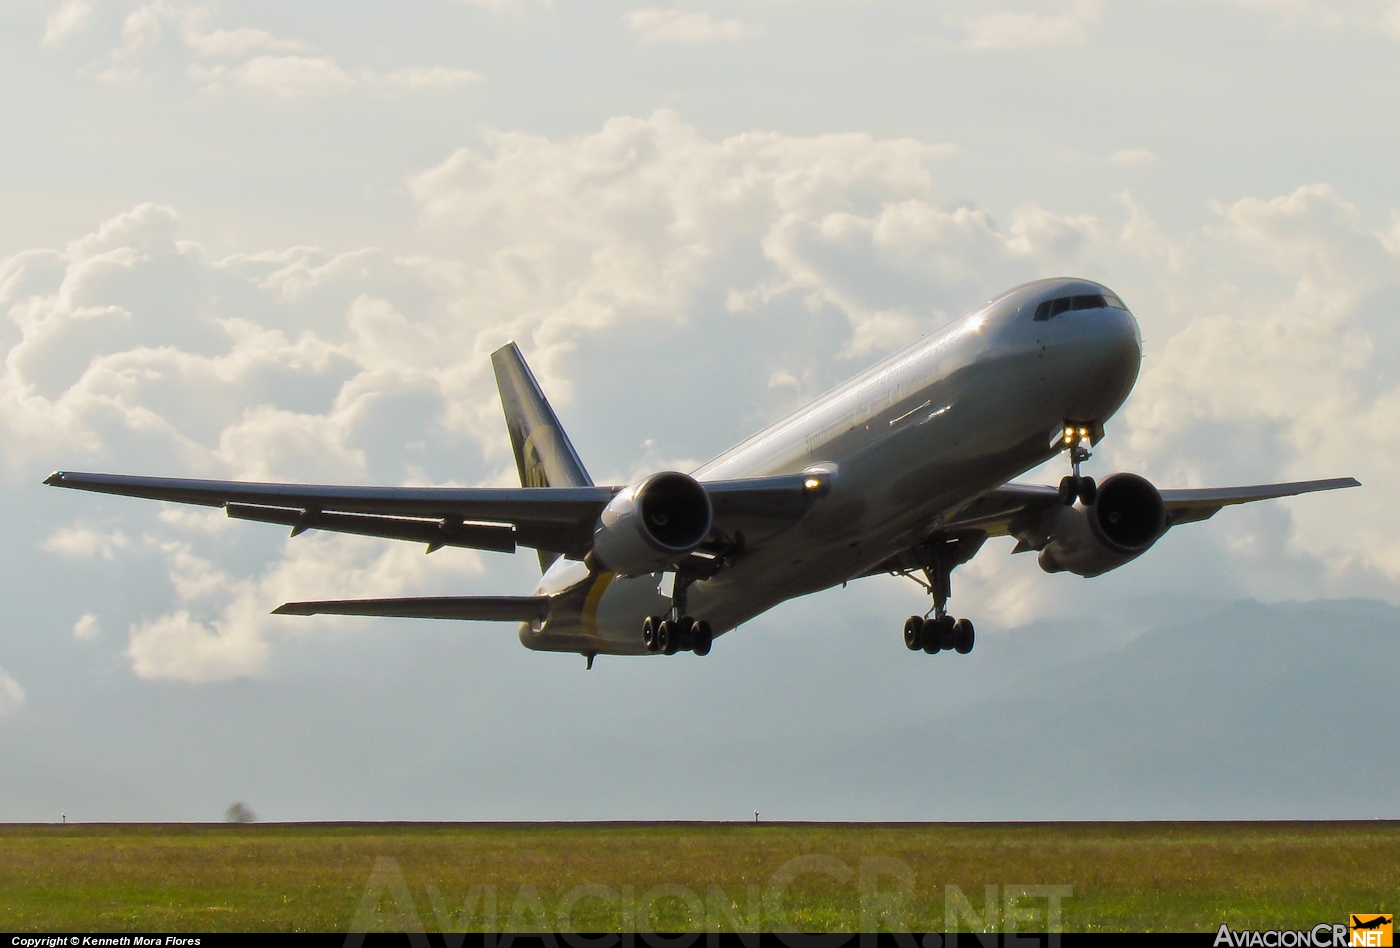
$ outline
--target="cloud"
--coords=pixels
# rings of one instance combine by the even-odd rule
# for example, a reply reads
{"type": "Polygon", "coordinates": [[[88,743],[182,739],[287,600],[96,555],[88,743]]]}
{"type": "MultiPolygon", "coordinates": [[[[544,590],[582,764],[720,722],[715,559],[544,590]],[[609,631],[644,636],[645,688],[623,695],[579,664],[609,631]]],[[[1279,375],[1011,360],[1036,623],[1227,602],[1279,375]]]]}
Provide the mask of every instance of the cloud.
{"type": "MultiPolygon", "coordinates": [[[[1246,589],[1267,589],[1294,564],[1308,590],[1389,595],[1400,575],[1390,495],[1400,487],[1400,341],[1389,335],[1397,302],[1396,233],[1368,230],[1361,212],[1324,185],[1218,206],[1208,226],[1167,234],[1129,194],[1115,219],[1029,204],[999,214],[942,196],[939,175],[950,146],[860,134],[789,136],[761,130],[713,139],[666,111],[565,138],[494,130],[406,182],[426,240],[439,256],[398,257],[370,248],[335,255],[305,246],[216,257],[185,238],[173,209],[142,204],[56,250],[37,248],[0,260],[0,310],[7,318],[0,368],[0,455],[12,472],[55,464],[312,482],[511,484],[515,475],[486,356],[510,337],[519,341],[557,408],[582,420],[603,462],[600,483],[719,448],[1016,282],[1067,273],[1107,277],[1136,305],[1150,343],[1140,386],[1100,451],[1101,470],[1138,469],[1169,487],[1355,473],[1369,484],[1363,493],[1222,516],[1215,562],[1240,562],[1246,589]],[[703,392],[707,413],[678,427],[665,398],[636,400],[635,391],[703,392]],[[629,405],[627,425],[595,422],[621,399],[629,405]]],[[[287,599],[446,593],[529,581],[497,560],[357,538],[279,537],[272,530],[190,511],[132,512],[113,524],[65,526],[29,541],[61,556],[128,562],[137,546],[159,562],[169,602],[142,616],[103,614],[107,625],[127,628],[127,658],[140,676],[202,680],[266,673],[289,641],[342,634],[354,621],[285,619],[267,613],[287,599]]],[[[1031,561],[990,552],[960,571],[959,599],[999,624],[1024,622],[1072,587],[1040,576],[1031,561]]]]}
{"type": "Polygon", "coordinates": [[[111,561],[115,559],[118,552],[125,550],[130,545],[127,538],[120,530],[105,534],[89,528],[79,527],[59,529],[44,542],[43,548],[47,551],[69,559],[88,559],[99,558],[111,561]]]}
{"type": "Polygon", "coordinates": [[[330,59],[323,57],[287,55],[283,56],[259,55],[232,68],[221,64],[210,67],[195,65],[191,67],[190,76],[203,84],[207,91],[219,92],[231,87],[264,93],[286,100],[344,92],[358,86],[360,81],[330,59]]]}
{"type": "Polygon", "coordinates": [[[1146,148],[1132,148],[1115,151],[1108,159],[1109,162],[1123,167],[1136,167],[1149,166],[1157,163],[1159,159],[1155,153],[1146,148]]]}
{"type": "Polygon", "coordinates": [[[1088,29],[1098,18],[1101,9],[1098,0],[1073,0],[1069,3],[1056,3],[1065,8],[1056,12],[1000,12],[967,17],[954,18],[950,21],[964,30],[961,45],[968,49],[988,51],[1021,50],[1086,43],[1088,39],[1088,29]]]}
{"type": "MultiPolygon", "coordinates": [[[[178,37],[180,51],[187,54],[184,72],[207,92],[218,93],[240,90],[289,101],[350,92],[356,89],[388,89],[412,91],[454,88],[480,82],[485,78],[470,69],[441,66],[414,66],[394,70],[348,69],[307,42],[250,27],[229,28],[211,25],[213,14],[209,7],[179,5],[165,0],[155,0],[139,7],[124,18],[120,41],[111,54],[108,66],[97,73],[103,82],[132,82],[149,76],[156,52],[170,34],[178,37]]],[[[45,45],[58,45],[62,38],[86,22],[87,8],[76,1],[57,10],[50,19],[51,42],[46,34],[45,45]]]]}
{"type": "Polygon", "coordinates": [[[220,28],[204,31],[198,28],[197,22],[188,23],[184,35],[185,43],[197,54],[204,57],[238,57],[260,52],[303,53],[310,51],[311,47],[300,40],[281,38],[262,30],[247,28],[230,29],[220,28]]]}
{"type": "Polygon", "coordinates": [[[869,297],[893,298],[897,289],[881,289],[878,277],[867,276],[855,292],[821,255],[843,255],[829,244],[870,238],[881,203],[930,193],[930,168],[952,149],[911,140],[877,140],[864,134],[793,137],[754,132],[711,143],[669,112],[657,112],[649,119],[611,119],[599,133],[558,142],[519,133],[489,133],[487,153],[464,149],[409,183],[426,227],[464,240],[464,247],[491,247],[498,266],[529,266],[549,276],[540,288],[551,309],[545,323],[529,329],[546,346],[589,327],[600,328],[646,314],[675,313],[690,295],[712,280],[734,279],[726,268],[757,272],[734,299],[753,301],[787,293],[817,291],[861,329],[862,341],[912,333],[909,314],[893,313],[869,297]]]}
{"type": "Polygon", "coordinates": [[[293,100],[346,92],[356,88],[381,87],[406,90],[447,89],[483,82],[485,77],[471,70],[440,67],[409,68],[386,73],[365,70],[349,73],[328,57],[262,55],[252,58],[235,67],[220,65],[209,67],[196,64],[191,67],[191,76],[202,83],[206,91],[218,93],[233,88],[267,94],[282,100],[293,100]]]}
{"type": "Polygon", "coordinates": [[[93,641],[99,636],[101,631],[99,619],[95,614],[87,613],[82,616],[75,624],[72,631],[75,638],[81,641],[93,641]]]}
{"type": "Polygon", "coordinates": [[[42,41],[43,46],[53,48],[61,47],[69,38],[85,29],[91,20],[93,9],[92,0],[64,0],[54,8],[46,21],[45,31],[42,41]]]}
{"type": "Polygon", "coordinates": [[[467,69],[434,66],[409,68],[381,74],[369,74],[371,84],[376,81],[392,87],[404,89],[440,89],[475,84],[485,81],[485,77],[480,73],[467,69]]]}
{"type": "Polygon", "coordinates": [[[1271,15],[1284,26],[1318,26],[1331,29],[1350,29],[1384,34],[1400,40],[1400,5],[1393,0],[1232,0],[1235,4],[1271,15]]]}
{"type": "MultiPolygon", "coordinates": [[[[1400,546],[1391,535],[1389,499],[1400,486],[1400,364],[1395,353],[1394,313],[1400,306],[1400,257],[1383,234],[1364,227],[1358,208],[1340,199],[1328,185],[1311,185],[1272,199],[1247,198],[1217,208],[1220,223],[1203,234],[1212,258],[1231,261],[1222,282],[1200,290],[1181,306],[1192,314],[1147,362],[1128,413],[1131,448],[1143,464],[1189,485],[1218,482],[1221,473],[1210,465],[1231,462],[1240,448],[1263,441],[1269,453],[1253,448],[1254,470],[1241,473],[1297,479],[1340,474],[1357,475],[1365,488],[1291,508],[1294,533],[1281,542],[1316,566],[1311,581],[1373,572],[1400,581],[1400,546]],[[1242,273],[1260,267],[1254,289],[1244,294],[1233,288],[1242,273]],[[1219,448],[1207,454],[1189,448],[1208,430],[1219,448]],[[1257,466],[1272,455],[1268,470],[1257,466]]],[[[1278,548],[1239,546],[1265,563],[1277,560],[1278,548]]]]}
{"type": "Polygon", "coordinates": [[[255,579],[236,579],[197,555],[186,544],[176,543],[166,546],[167,567],[181,606],[152,620],[131,624],[126,654],[139,678],[211,681],[261,673],[267,666],[274,637],[344,627],[347,620],[276,617],[268,613],[287,600],[315,598],[350,598],[396,595],[407,589],[436,585],[482,571],[477,553],[455,550],[446,555],[425,556],[420,547],[336,536],[312,535],[287,541],[281,558],[255,579]]]}
{"type": "Polygon", "coordinates": [[[494,11],[521,10],[535,6],[553,8],[553,0],[461,0],[467,4],[473,6],[485,7],[494,11]]]}
{"type": "Polygon", "coordinates": [[[0,719],[18,711],[25,704],[26,696],[24,689],[4,669],[0,667],[0,719]]]}
{"type": "Polygon", "coordinates": [[[623,18],[632,33],[643,43],[663,41],[696,44],[723,41],[736,41],[763,35],[767,30],[762,24],[744,22],[737,20],[715,20],[707,13],[690,13],[676,9],[647,8],[630,11],[623,18]]]}

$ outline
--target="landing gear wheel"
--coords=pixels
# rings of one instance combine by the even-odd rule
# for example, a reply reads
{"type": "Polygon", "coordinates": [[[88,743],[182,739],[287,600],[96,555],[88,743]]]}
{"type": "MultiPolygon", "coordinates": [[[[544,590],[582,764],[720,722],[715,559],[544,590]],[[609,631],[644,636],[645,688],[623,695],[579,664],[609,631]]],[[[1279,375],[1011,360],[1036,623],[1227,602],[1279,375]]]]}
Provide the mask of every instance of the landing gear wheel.
{"type": "Polygon", "coordinates": [[[691,649],[696,656],[704,656],[710,652],[712,643],[712,632],[708,622],[701,620],[695,620],[692,624],[690,629],[691,649]]]}
{"type": "Polygon", "coordinates": [[[923,635],[924,619],[917,615],[908,617],[905,623],[903,633],[905,646],[912,651],[917,651],[921,649],[923,644],[923,635]]]}
{"type": "Polygon", "coordinates": [[[643,641],[648,652],[657,652],[660,647],[658,635],[658,628],[661,622],[661,618],[657,616],[647,616],[643,622],[643,641]]]}
{"type": "Polygon", "coordinates": [[[659,625],[657,638],[659,651],[667,655],[675,655],[680,646],[679,637],[679,630],[676,623],[669,619],[664,619],[659,625]]]}
{"type": "Polygon", "coordinates": [[[952,651],[954,646],[955,647],[959,640],[953,639],[953,627],[959,624],[954,622],[952,616],[945,616],[938,624],[944,634],[944,639],[939,644],[944,647],[944,651],[952,651]]]}
{"type": "Polygon", "coordinates": [[[1083,505],[1087,507],[1093,505],[1097,495],[1097,486],[1093,477],[1089,476],[1080,476],[1079,481],[1078,496],[1083,505]]]}
{"type": "Polygon", "coordinates": [[[928,654],[934,654],[949,647],[948,640],[953,623],[952,617],[944,616],[935,619],[926,621],[923,630],[923,650],[928,654]]]}
{"type": "Polygon", "coordinates": [[[954,641],[954,647],[959,654],[968,654],[973,650],[975,639],[975,630],[972,622],[965,618],[960,618],[954,623],[952,632],[954,641]]]}
{"type": "Polygon", "coordinates": [[[1072,475],[1066,475],[1060,481],[1058,490],[1060,502],[1066,507],[1073,506],[1080,489],[1077,478],[1072,475]]]}

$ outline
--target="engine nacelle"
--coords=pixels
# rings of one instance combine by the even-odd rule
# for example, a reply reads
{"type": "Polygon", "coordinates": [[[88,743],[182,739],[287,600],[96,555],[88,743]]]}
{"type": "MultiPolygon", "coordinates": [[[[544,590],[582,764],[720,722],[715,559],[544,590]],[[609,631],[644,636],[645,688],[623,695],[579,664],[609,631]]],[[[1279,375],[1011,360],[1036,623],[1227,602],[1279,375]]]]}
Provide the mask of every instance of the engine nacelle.
{"type": "Polygon", "coordinates": [[[619,492],[602,512],[595,530],[592,557],[597,566],[623,576],[635,576],[669,568],[700,545],[711,532],[712,506],[705,488],[693,478],[683,473],[663,471],[619,492]]]}
{"type": "Polygon", "coordinates": [[[1096,576],[1125,564],[1149,549],[1166,530],[1166,509],[1160,493],[1151,482],[1136,474],[1121,473],[1109,476],[1099,485],[1094,503],[1088,507],[1060,507],[1046,531],[1048,541],[1039,555],[1039,565],[1047,572],[1069,571],[1085,577],[1096,576]]]}

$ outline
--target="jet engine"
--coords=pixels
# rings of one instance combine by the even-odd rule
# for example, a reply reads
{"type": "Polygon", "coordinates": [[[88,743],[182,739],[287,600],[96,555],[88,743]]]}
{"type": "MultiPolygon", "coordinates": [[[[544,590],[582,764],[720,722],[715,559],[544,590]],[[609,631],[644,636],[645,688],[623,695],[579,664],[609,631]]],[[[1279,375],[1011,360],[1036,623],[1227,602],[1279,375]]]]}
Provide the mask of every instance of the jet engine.
{"type": "Polygon", "coordinates": [[[1120,473],[1106,478],[1099,486],[1093,503],[1089,506],[1059,507],[1046,531],[1048,541],[1039,554],[1038,564],[1047,572],[1069,571],[1084,577],[1094,577],[1125,564],[1149,549],[1166,530],[1166,509],[1160,493],[1150,481],[1136,474],[1120,473]]]}
{"type": "Polygon", "coordinates": [[[597,566],[623,576],[634,576],[669,568],[699,546],[709,534],[712,520],[712,506],[705,488],[693,478],[683,473],[663,471],[619,492],[602,512],[595,530],[592,557],[597,566]]]}

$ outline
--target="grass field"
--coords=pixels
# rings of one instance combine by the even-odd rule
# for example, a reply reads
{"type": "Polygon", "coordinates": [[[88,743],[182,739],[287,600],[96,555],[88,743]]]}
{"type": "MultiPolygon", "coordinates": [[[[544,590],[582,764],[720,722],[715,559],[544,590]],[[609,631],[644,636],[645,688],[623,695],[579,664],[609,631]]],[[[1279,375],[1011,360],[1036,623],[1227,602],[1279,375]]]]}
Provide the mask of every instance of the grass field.
{"type": "Polygon", "coordinates": [[[1342,823],[810,824],[134,824],[0,825],[0,929],[55,932],[114,931],[333,930],[394,928],[419,921],[427,931],[560,925],[583,931],[624,927],[651,930],[745,926],[759,913],[764,930],[783,921],[803,930],[853,930],[881,923],[895,907],[911,929],[1046,928],[1052,892],[1059,895],[1064,930],[1213,931],[1224,921],[1236,928],[1306,928],[1356,912],[1393,911],[1400,906],[1400,821],[1342,823]],[[1019,893],[1016,886],[1072,886],[1019,893]]]}

